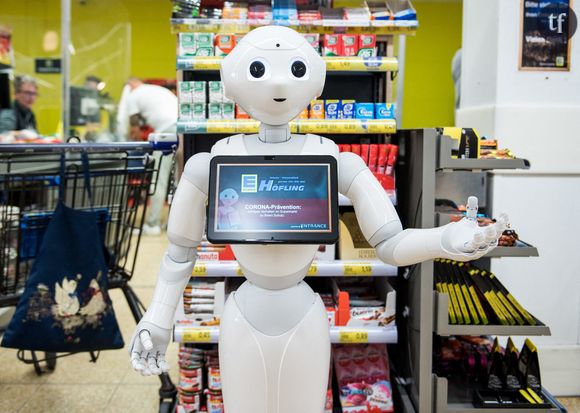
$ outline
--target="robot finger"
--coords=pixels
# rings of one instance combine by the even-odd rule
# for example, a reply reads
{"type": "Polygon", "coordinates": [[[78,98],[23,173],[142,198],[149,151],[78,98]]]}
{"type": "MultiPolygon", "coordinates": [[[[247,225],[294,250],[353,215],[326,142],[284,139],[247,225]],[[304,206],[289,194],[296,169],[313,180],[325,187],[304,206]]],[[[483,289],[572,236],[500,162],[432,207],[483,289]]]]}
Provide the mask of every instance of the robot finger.
{"type": "Polygon", "coordinates": [[[131,363],[134,370],[141,372],[146,368],[145,360],[141,357],[141,353],[136,351],[134,351],[131,355],[131,363]]]}
{"type": "Polygon", "coordinates": [[[152,343],[150,332],[147,330],[143,330],[139,332],[139,338],[143,347],[146,351],[150,351],[153,347],[153,341],[152,343]]]}
{"type": "Polygon", "coordinates": [[[481,246],[485,244],[485,239],[484,235],[480,232],[476,232],[474,235],[472,240],[465,243],[465,247],[467,251],[471,252],[479,250],[481,246]]]}
{"type": "MultiPolygon", "coordinates": [[[[485,237],[485,240],[487,244],[494,244],[496,243],[498,238],[498,233],[496,228],[494,225],[490,225],[484,228],[485,237]]],[[[500,232],[499,236],[501,236],[500,232]]]]}
{"type": "Polygon", "coordinates": [[[149,353],[147,359],[147,363],[149,371],[154,375],[157,375],[161,374],[161,370],[158,366],[157,361],[157,353],[149,353]]]}
{"type": "Polygon", "coordinates": [[[163,353],[159,353],[157,360],[158,367],[160,368],[162,372],[168,372],[169,370],[169,365],[165,358],[165,354],[163,353]]]}

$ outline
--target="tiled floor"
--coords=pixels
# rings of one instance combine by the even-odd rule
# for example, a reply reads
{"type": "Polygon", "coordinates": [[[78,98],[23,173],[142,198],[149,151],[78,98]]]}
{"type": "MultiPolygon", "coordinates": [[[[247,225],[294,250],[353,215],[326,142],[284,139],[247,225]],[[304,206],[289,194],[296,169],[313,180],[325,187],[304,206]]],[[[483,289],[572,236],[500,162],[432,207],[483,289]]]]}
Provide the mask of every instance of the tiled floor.
{"type": "MultiPolygon", "coordinates": [[[[56,371],[39,376],[35,375],[33,368],[18,361],[14,350],[0,348],[0,413],[42,413],[81,412],[86,413],[101,412],[138,413],[157,412],[159,407],[158,394],[159,381],[157,377],[143,377],[131,370],[129,365],[127,351],[121,350],[102,352],[96,364],[90,363],[87,355],[77,355],[58,359],[56,371]]],[[[138,295],[144,303],[148,304],[151,298],[160,261],[167,244],[165,235],[158,237],[144,237],[132,285],[138,295]]],[[[132,335],[135,323],[122,293],[118,289],[111,292],[116,313],[126,344],[132,335]]],[[[177,344],[172,344],[168,352],[168,359],[172,368],[171,375],[175,383],[177,360],[177,344]]],[[[580,398],[561,399],[571,413],[580,413],[580,398]]]]}

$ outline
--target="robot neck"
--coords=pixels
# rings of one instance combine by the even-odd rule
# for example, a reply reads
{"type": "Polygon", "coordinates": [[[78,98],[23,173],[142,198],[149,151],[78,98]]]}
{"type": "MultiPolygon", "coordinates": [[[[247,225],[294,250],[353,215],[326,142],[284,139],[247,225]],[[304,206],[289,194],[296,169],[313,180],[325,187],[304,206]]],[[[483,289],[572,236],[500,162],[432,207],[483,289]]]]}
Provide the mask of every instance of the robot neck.
{"type": "Polygon", "coordinates": [[[291,136],[290,131],[289,124],[279,125],[269,125],[261,122],[258,136],[261,141],[267,143],[279,143],[284,142],[289,140],[291,136]]]}

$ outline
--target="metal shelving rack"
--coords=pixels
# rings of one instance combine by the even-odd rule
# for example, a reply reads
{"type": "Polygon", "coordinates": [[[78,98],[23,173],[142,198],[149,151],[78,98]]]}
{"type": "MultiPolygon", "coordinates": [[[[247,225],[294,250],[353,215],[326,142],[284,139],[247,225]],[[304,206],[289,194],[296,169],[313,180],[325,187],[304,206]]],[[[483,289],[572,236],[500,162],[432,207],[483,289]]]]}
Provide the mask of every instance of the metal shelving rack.
{"type": "MultiPolygon", "coordinates": [[[[398,318],[399,334],[399,359],[409,361],[399,376],[406,377],[405,382],[415,409],[420,412],[478,413],[491,410],[474,408],[468,391],[449,385],[445,378],[438,377],[432,373],[433,333],[441,336],[456,335],[518,335],[525,336],[550,335],[550,329],[539,321],[536,326],[460,325],[448,325],[448,296],[433,291],[433,262],[429,261],[411,267],[403,272],[405,281],[398,290],[398,315],[403,307],[407,316],[398,318]]],[[[452,173],[459,170],[477,172],[505,169],[529,168],[527,160],[457,159],[451,159],[451,140],[435,129],[399,131],[400,159],[397,171],[399,211],[405,228],[430,228],[445,224],[446,217],[435,213],[435,201],[437,197],[437,180],[442,178],[441,174],[452,173]]],[[[498,257],[531,257],[539,255],[537,249],[529,244],[522,243],[515,247],[500,247],[481,260],[482,267],[489,263],[488,259],[498,257]]],[[[521,409],[500,410],[515,413],[525,411],[521,409]]],[[[556,408],[537,411],[560,411],[556,408]]],[[[491,205],[487,205],[486,212],[491,213],[491,205]]]]}

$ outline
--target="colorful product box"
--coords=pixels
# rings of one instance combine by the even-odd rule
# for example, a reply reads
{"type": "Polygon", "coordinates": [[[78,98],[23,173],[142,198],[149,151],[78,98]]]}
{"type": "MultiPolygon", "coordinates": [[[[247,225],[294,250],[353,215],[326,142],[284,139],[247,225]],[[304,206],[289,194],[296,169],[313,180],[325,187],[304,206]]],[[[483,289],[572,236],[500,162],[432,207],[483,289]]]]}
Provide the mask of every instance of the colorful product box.
{"type": "Polygon", "coordinates": [[[192,119],[191,103],[187,102],[181,102],[179,105],[179,118],[183,120],[188,120],[192,119]]]}
{"type": "Polygon", "coordinates": [[[340,34],[324,34],[323,37],[323,49],[322,56],[342,56],[342,38],[340,34]]]}
{"type": "Polygon", "coordinates": [[[222,82],[220,81],[209,81],[208,83],[209,99],[210,104],[214,102],[218,103],[222,103],[223,101],[223,97],[222,82]]]}
{"type": "Polygon", "coordinates": [[[236,37],[232,34],[215,34],[215,56],[226,56],[232,51],[236,44],[236,37]]]}
{"type": "Polygon", "coordinates": [[[206,85],[207,82],[203,81],[194,81],[190,82],[191,87],[191,102],[196,103],[203,103],[205,104],[207,100],[206,85]]]}
{"type": "Polygon", "coordinates": [[[195,34],[193,33],[179,33],[178,40],[178,52],[180,56],[195,56],[196,49],[195,34]]]}
{"type": "Polygon", "coordinates": [[[208,119],[212,120],[215,119],[222,119],[222,110],[221,103],[214,102],[207,104],[208,115],[208,119]]]}
{"type": "Polygon", "coordinates": [[[358,38],[358,56],[369,57],[376,56],[377,53],[376,48],[376,35],[372,34],[361,34],[358,38]]]}
{"type": "Polygon", "coordinates": [[[222,119],[235,119],[235,104],[232,102],[226,102],[221,104],[222,119]]]}
{"type": "Polygon", "coordinates": [[[195,33],[195,39],[196,47],[195,56],[212,56],[214,53],[214,33],[195,33]]]}
{"type": "Polygon", "coordinates": [[[341,102],[339,114],[339,118],[344,119],[353,119],[355,116],[355,107],[356,101],[354,100],[343,99],[341,102]]]}
{"type": "Polygon", "coordinates": [[[180,103],[191,103],[192,101],[192,86],[193,86],[190,82],[184,81],[183,82],[179,82],[178,86],[178,90],[179,98],[180,103]]]}
{"type": "Polygon", "coordinates": [[[310,110],[309,117],[312,119],[324,119],[325,117],[325,104],[324,100],[312,100],[310,106],[310,110]]]}
{"type": "Polygon", "coordinates": [[[375,103],[375,115],[376,119],[394,119],[395,117],[395,104],[393,103],[375,103]]]}
{"type": "Polygon", "coordinates": [[[320,35],[317,33],[313,33],[311,34],[303,34],[303,36],[308,43],[314,48],[316,52],[320,54],[320,35]]]}
{"type": "Polygon", "coordinates": [[[328,119],[339,119],[339,112],[340,100],[339,100],[328,99],[324,101],[325,114],[325,118],[328,119]]]}
{"type": "Polygon", "coordinates": [[[250,118],[249,114],[245,111],[244,111],[242,107],[237,104],[235,104],[236,118],[237,119],[250,119],[250,118]]]}
{"type": "Polygon", "coordinates": [[[191,104],[191,113],[192,119],[197,120],[206,119],[206,107],[205,102],[196,102],[191,104]]]}
{"type": "Polygon", "coordinates": [[[342,56],[357,56],[359,48],[359,40],[357,35],[352,35],[342,34],[342,56]]]}
{"type": "Polygon", "coordinates": [[[356,103],[355,106],[355,115],[356,119],[374,119],[374,104],[372,103],[356,103]]]}
{"type": "Polygon", "coordinates": [[[309,118],[309,114],[308,109],[305,108],[297,117],[299,119],[307,119],[309,118]]]}

